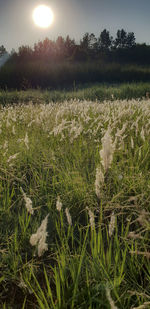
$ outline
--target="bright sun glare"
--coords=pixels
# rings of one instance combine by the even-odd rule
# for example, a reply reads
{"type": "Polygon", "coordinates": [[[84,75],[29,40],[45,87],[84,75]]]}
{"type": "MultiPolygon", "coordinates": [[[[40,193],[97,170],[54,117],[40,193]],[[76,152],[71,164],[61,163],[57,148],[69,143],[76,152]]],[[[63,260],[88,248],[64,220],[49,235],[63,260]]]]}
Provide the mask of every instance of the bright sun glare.
{"type": "Polygon", "coordinates": [[[52,24],[54,17],[54,15],[52,11],[49,6],[44,5],[40,5],[34,9],[33,12],[33,17],[34,23],[38,26],[42,28],[47,28],[52,24]]]}

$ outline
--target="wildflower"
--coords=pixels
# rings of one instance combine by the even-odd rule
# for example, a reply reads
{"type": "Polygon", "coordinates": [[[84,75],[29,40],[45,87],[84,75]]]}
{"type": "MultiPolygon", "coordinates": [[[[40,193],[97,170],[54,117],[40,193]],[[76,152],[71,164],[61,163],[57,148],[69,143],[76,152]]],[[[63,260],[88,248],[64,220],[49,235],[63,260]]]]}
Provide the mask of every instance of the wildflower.
{"type": "Polygon", "coordinates": [[[40,257],[43,253],[44,251],[48,250],[48,245],[46,243],[46,238],[48,234],[47,231],[46,233],[48,219],[49,213],[42,222],[39,228],[38,228],[36,233],[31,235],[30,239],[30,243],[32,246],[36,246],[38,243],[38,256],[40,257]]]}
{"type": "Polygon", "coordinates": [[[95,224],[94,215],[92,211],[87,207],[86,208],[88,211],[89,216],[90,220],[90,225],[92,230],[94,230],[95,224]]]}
{"type": "Polygon", "coordinates": [[[114,231],[115,227],[115,219],[114,210],[111,215],[111,217],[109,225],[109,236],[111,237],[114,231]]]}
{"type": "Polygon", "coordinates": [[[100,198],[100,184],[103,184],[104,182],[104,175],[102,171],[100,166],[99,165],[96,169],[96,173],[95,186],[95,192],[98,198],[100,198]]]}
{"type": "Polygon", "coordinates": [[[100,151],[100,155],[102,162],[103,168],[104,166],[104,171],[106,172],[110,166],[112,162],[113,158],[114,148],[115,148],[113,142],[112,144],[112,139],[110,135],[110,130],[109,127],[105,134],[103,138],[102,139],[102,149],[100,151]]]}
{"type": "Polygon", "coordinates": [[[60,196],[58,196],[56,204],[56,209],[60,212],[62,207],[62,203],[60,199],[60,196]]]}
{"type": "Polygon", "coordinates": [[[108,286],[106,286],[106,295],[108,300],[110,304],[111,309],[118,309],[115,305],[113,299],[111,297],[110,290],[108,286]]]}
{"type": "Polygon", "coordinates": [[[72,221],[71,216],[69,212],[69,209],[67,208],[66,207],[65,211],[68,223],[71,227],[72,223],[72,221]]]}
{"type": "Polygon", "coordinates": [[[23,195],[25,203],[26,208],[29,213],[32,214],[34,213],[34,211],[32,207],[32,202],[30,198],[26,196],[26,194],[21,187],[20,189],[23,195]]]}

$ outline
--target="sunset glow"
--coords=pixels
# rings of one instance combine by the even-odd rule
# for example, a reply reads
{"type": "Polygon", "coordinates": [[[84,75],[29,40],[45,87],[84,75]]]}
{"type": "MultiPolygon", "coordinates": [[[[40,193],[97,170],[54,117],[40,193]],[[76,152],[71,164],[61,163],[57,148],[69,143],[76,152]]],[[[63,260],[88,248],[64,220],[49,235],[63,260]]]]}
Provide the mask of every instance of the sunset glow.
{"type": "Polygon", "coordinates": [[[43,28],[47,28],[52,24],[54,17],[54,15],[50,7],[49,7],[45,5],[41,5],[37,7],[36,7],[33,12],[33,19],[35,24],[39,27],[43,28]]]}

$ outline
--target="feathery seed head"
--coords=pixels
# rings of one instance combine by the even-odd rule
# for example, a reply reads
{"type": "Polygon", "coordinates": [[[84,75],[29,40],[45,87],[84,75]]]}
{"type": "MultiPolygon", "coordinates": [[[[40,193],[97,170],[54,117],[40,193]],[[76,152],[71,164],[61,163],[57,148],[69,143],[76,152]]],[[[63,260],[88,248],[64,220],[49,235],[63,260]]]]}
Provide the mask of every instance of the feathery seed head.
{"type": "Polygon", "coordinates": [[[47,227],[49,213],[42,222],[39,228],[38,228],[36,233],[31,235],[30,239],[30,243],[33,247],[34,246],[38,244],[38,256],[40,257],[44,252],[44,251],[48,250],[48,245],[46,243],[46,238],[48,234],[46,231],[47,227]]]}
{"type": "Polygon", "coordinates": [[[32,214],[34,213],[34,209],[32,207],[32,202],[30,198],[25,195],[27,194],[23,191],[22,186],[20,189],[23,195],[23,196],[25,203],[26,208],[29,213],[32,214]]]}
{"type": "Polygon", "coordinates": [[[91,229],[94,230],[95,226],[95,223],[94,214],[87,206],[86,208],[88,211],[90,222],[91,229]]]}
{"type": "Polygon", "coordinates": [[[113,158],[113,155],[115,147],[113,143],[112,144],[112,139],[110,133],[110,129],[109,127],[105,134],[103,138],[102,139],[102,149],[100,151],[100,155],[102,164],[105,172],[110,168],[113,158]]]}
{"type": "Polygon", "coordinates": [[[72,219],[68,208],[66,208],[65,211],[67,219],[68,224],[71,226],[72,224],[72,219]]]}
{"type": "Polygon", "coordinates": [[[110,306],[111,309],[118,309],[115,305],[110,293],[110,290],[108,286],[106,286],[106,295],[109,302],[110,306]]]}
{"type": "Polygon", "coordinates": [[[56,209],[60,212],[62,208],[62,203],[60,199],[60,195],[59,197],[58,195],[56,205],[56,209]]]}
{"type": "Polygon", "coordinates": [[[115,227],[115,219],[114,210],[111,215],[111,217],[109,225],[109,236],[111,237],[114,231],[115,227]]]}
{"type": "Polygon", "coordinates": [[[102,171],[100,166],[99,165],[96,169],[96,173],[95,186],[95,192],[98,198],[100,198],[100,190],[102,184],[103,186],[104,180],[104,175],[102,171]]]}

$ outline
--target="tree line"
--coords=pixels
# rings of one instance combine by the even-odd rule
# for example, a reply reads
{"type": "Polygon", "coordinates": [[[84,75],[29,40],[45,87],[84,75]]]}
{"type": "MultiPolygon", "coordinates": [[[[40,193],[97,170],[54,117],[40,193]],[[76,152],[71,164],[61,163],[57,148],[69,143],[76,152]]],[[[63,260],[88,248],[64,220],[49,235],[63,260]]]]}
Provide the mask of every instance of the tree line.
{"type": "MultiPolygon", "coordinates": [[[[35,59],[50,61],[61,61],[65,60],[74,61],[103,60],[101,61],[127,62],[146,63],[150,63],[150,59],[149,55],[150,51],[150,46],[143,44],[137,44],[134,32],[127,32],[123,29],[117,31],[115,39],[112,37],[107,29],[104,29],[97,38],[94,33],[85,33],[79,43],[77,44],[74,39],[71,39],[68,34],[64,39],[61,35],[54,41],[48,38],[46,38],[42,41],[35,43],[33,48],[26,45],[20,46],[17,53],[14,49],[11,53],[10,61],[17,61],[17,62],[29,60],[37,60],[35,59]]],[[[0,48],[0,57],[7,52],[3,44],[0,48]]]]}

